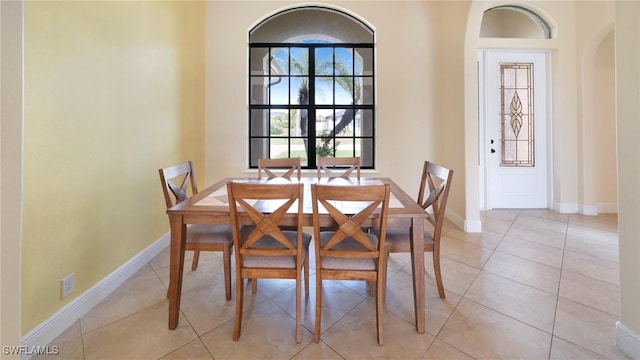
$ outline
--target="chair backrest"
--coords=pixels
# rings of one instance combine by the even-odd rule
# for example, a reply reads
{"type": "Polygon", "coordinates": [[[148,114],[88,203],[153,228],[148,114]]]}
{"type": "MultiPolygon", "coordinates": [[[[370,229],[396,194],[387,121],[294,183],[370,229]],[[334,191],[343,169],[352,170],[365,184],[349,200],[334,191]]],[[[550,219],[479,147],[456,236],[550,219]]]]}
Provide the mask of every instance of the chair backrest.
{"type": "Polygon", "coordinates": [[[188,161],[183,163],[160,169],[159,170],[160,179],[162,184],[167,209],[185,200],[189,197],[189,187],[190,187],[191,196],[198,192],[192,161],[188,161]]]}
{"type": "Polygon", "coordinates": [[[320,247],[319,241],[315,240],[317,256],[322,257],[355,258],[371,258],[378,259],[380,267],[383,259],[381,252],[385,242],[390,191],[389,184],[379,185],[342,186],[311,184],[313,206],[314,238],[320,240],[320,211],[326,211],[338,226],[331,238],[320,247]],[[375,227],[379,227],[377,244],[372,241],[372,234],[366,231],[367,223],[372,217],[376,217],[373,222],[375,227]],[[345,249],[340,243],[347,238],[353,238],[362,246],[357,249],[350,247],[345,249]],[[374,215],[375,211],[379,211],[379,215],[374,215]]]}
{"type": "Polygon", "coordinates": [[[425,160],[424,164],[417,202],[426,210],[431,207],[433,211],[433,216],[429,216],[427,219],[434,227],[434,239],[438,238],[442,229],[448,196],[454,171],[444,167],[425,160]]]}
{"type": "Polygon", "coordinates": [[[360,157],[319,157],[317,161],[317,171],[318,179],[320,179],[323,172],[330,178],[342,177],[346,178],[350,177],[354,169],[356,172],[357,179],[360,179],[360,157]]]}
{"type": "Polygon", "coordinates": [[[261,179],[262,177],[262,172],[264,172],[266,177],[269,179],[276,177],[290,178],[296,171],[297,179],[301,179],[301,162],[299,157],[297,158],[284,158],[274,159],[262,158],[258,159],[258,178],[261,179]],[[287,170],[284,174],[278,175],[271,171],[275,169],[283,169],[287,170]]]}
{"type": "Polygon", "coordinates": [[[248,255],[253,256],[298,256],[300,262],[302,243],[303,184],[265,184],[228,182],[227,187],[229,199],[230,216],[237,258],[248,255]],[[297,244],[293,243],[283,232],[280,226],[284,217],[294,205],[297,212],[297,244]],[[267,235],[278,242],[282,246],[265,248],[259,246],[258,242],[267,235]]]}

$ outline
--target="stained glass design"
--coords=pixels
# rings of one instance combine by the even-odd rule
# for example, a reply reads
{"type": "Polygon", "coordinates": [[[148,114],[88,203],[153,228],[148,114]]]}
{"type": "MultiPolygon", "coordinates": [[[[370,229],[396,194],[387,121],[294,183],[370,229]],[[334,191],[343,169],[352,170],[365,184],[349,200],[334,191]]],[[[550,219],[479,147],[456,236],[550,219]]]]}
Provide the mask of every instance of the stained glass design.
{"type": "Polygon", "coordinates": [[[533,86],[533,63],[500,63],[500,92],[501,106],[500,110],[501,132],[501,157],[500,166],[509,167],[535,167],[534,140],[533,86]]]}

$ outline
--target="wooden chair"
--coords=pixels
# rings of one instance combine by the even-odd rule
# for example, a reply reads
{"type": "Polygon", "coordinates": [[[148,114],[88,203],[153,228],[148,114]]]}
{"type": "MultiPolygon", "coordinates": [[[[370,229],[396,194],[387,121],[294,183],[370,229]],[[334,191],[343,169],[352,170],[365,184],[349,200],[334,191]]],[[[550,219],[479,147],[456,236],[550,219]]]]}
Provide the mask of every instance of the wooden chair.
{"type": "Polygon", "coordinates": [[[258,178],[261,179],[262,177],[262,172],[264,172],[267,178],[270,179],[276,177],[280,177],[289,178],[296,172],[297,179],[301,179],[301,165],[300,158],[288,158],[272,159],[262,158],[258,160],[258,178]],[[288,170],[280,176],[271,171],[275,169],[283,169],[288,170]]]}
{"type": "Polygon", "coordinates": [[[302,231],[303,217],[303,184],[275,184],[227,183],[236,263],[236,301],[233,340],[237,341],[241,334],[244,288],[244,279],[272,278],[296,280],[296,341],[300,344],[302,340],[301,317],[301,273],[304,267],[305,295],[309,290],[309,269],[308,248],[312,237],[302,231]],[[297,215],[297,231],[284,230],[280,225],[284,217],[291,208],[296,209],[297,215]]]}
{"type": "MultiPolygon", "coordinates": [[[[231,299],[231,268],[232,236],[231,227],[227,225],[199,224],[192,224],[187,227],[186,245],[185,250],[194,252],[192,264],[192,270],[196,270],[198,266],[200,251],[222,251],[223,255],[224,276],[225,282],[225,293],[227,301],[231,299]]],[[[187,199],[190,190],[192,196],[198,192],[193,166],[191,160],[183,163],[165,168],[159,169],[159,173],[165,199],[167,209],[187,199]]]]}
{"type": "Polygon", "coordinates": [[[360,178],[360,157],[319,157],[317,163],[317,171],[318,179],[320,179],[323,172],[330,178],[342,177],[346,178],[350,177],[353,171],[356,170],[356,174],[358,181],[360,178]]]}
{"type": "MultiPolygon", "coordinates": [[[[424,232],[424,252],[433,252],[433,259],[435,276],[440,298],[445,298],[445,295],[440,266],[440,243],[446,206],[453,175],[453,171],[431,162],[425,160],[423,168],[421,181],[417,201],[425,210],[432,208],[432,213],[427,217],[427,221],[433,226],[432,232],[425,227],[424,232]]],[[[386,237],[386,246],[387,254],[398,252],[410,252],[411,248],[410,243],[412,230],[408,227],[388,227],[386,237]]],[[[385,289],[386,287],[386,275],[385,277],[385,289]]]]}
{"type": "MultiPolygon", "coordinates": [[[[262,158],[258,159],[258,179],[262,179],[262,172],[264,172],[267,179],[271,179],[279,177],[290,179],[295,172],[298,180],[301,180],[301,164],[299,156],[298,158],[282,158],[276,159],[262,158]],[[271,170],[282,169],[287,170],[282,175],[278,175],[271,170]]],[[[257,279],[251,279],[252,283],[252,292],[257,293],[257,279]]],[[[291,227],[286,227],[285,230],[297,230],[295,226],[291,227]]]]}
{"type": "Polygon", "coordinates": [[[315,246],[316,303],[314,341],[319,343],[321,328],[322,294],[322,280],[363,280],[369,282],[375,288],[377,335],[379,344],[383,346],[383,302],[385,258],[386,253],[384,249],[390,189],[389,185],[346,186],[318,185],[311,185],[313,204],[314,242],[315,246]],[[325,226],[320,224],[319,211],[327,211],[338,226],[336,230],[325,231],[325,226]],[[364,225],[377,227],[377,235],[365,231],[364,225]],[[374,221],[370,220],[372,216],[376,217],[374,221]],[[378,210],[378,215],[373,214],[378,210]]]}

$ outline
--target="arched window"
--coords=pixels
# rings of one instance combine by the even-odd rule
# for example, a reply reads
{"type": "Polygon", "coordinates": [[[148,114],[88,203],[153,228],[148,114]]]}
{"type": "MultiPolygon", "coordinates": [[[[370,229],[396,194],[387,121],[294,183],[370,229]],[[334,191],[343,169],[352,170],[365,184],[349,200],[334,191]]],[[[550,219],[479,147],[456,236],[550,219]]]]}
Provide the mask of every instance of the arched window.
{"type": "Polygon", "coordinates": [[[486,38],[530,38],[551,39],[551,28],[547,21],[536,13],[526,8],[512,5],[493,7],[485,11],[481,26],[480,36],[486,38]]]}
{"type": "Polygon", "coordinates": [[[249,34],[249,163],[251,168],[256,168],[258,158],[277,158],[300,157],[304,168],[315,168],[317,156],[351,157],[360,156],[362,168],[374,168],[375,133],[374,128],[375,111],[374,94],[374,34],[371,28],[351,15],[332,9],[321,7],[303,7],[284,11],[267,18],[252,29],[249,34]]]}

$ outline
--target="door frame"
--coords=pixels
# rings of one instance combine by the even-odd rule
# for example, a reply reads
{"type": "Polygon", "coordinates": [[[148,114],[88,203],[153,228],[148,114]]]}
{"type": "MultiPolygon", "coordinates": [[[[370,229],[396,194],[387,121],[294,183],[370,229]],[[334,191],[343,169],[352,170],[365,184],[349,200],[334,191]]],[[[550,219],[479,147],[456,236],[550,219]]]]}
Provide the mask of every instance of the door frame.
{"type": "Polygon", "coordinates": [[[545,55],[546,69],[546,88],[544,92],[546,104],[545,114],[546,124],[546,130],[544,134],[546,141],[545,147],[546,153],[547,208],[552,209],[553,180],[552,147],[552,125],[551,110],[552,106],[551,99],[551,51],[547,50],[531,49],[497,49],[479,48],[477,52],[478,96],[478,152],[479,176],[478,180],[479,190],[479,209],[491,209],[489,197],[489,179],[488,160],[490,155],[489,151],[490,145],[486,142],[488,137],[486,124],[487,120],[487,109],[486,104],[488,91],[485,71],[488,51],[496,51],[510,53],[542,53],[545,55]]]}

